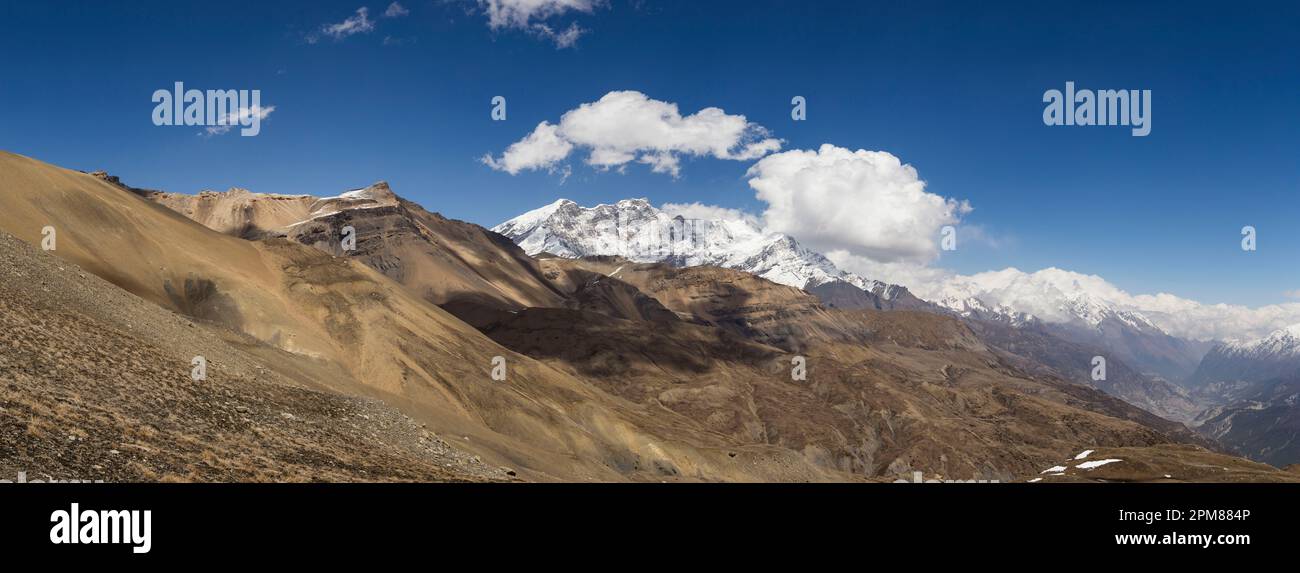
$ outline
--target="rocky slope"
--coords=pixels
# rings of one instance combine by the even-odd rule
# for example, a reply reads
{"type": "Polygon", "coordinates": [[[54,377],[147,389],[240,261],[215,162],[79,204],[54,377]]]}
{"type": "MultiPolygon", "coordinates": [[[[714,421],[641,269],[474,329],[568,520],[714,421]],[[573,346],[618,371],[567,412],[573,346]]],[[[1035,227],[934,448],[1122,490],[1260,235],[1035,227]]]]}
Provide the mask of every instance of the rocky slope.
{"type": "Polygon", "coordinates": [[[944,475],[1004,479],[1032,470],[1026,463],[1037,447],[1053,448],[1080,437],[1060,433],[1066,426],[1114,446],[1199,441],[1187,430],[1090,388],[1046,375],[1033,377],[1014,366],[1002,352],[988,346],[962,322],[932,313],[831,310],[811,294],[738,271],[713,267],[678,268],[663,263],[639,264],[615,257],[571,259],[542,258],[548,276],[578,269],[605,274],[654,296],[683,320],[653,326],[583,313],[534,309],[517,314],[503,313],[476,325],[511,349],[570,367],[632,400],[656,403],[701,420],[714,430],[743,439],[761,439],[800,449],[830,464],[883,479],[919,469],[944,475]],[[805,360],[807,381],[788,380],[795,355],[805,360]],[[1132,432],[1140,426],[1155,433],[1132,432]]]}
{"type": "Polygon", "coordinates": [[[336,255],[356,259],[416,291],[434,304],[446,304],[464,299],[501,308],[554,305],[563,298],[540,275],[535,263],[514,245],[478,226],[445,218],[399,198],[384,181],[334,196],[278,195],[234,189],[224,192],[206,191],[193,195],[149,191],[137,192],[217,232],[248,239],[284,237],[336,255]],[[345,226],[355,230],[355,250],[343,251],[342,234],[345,226]]]}
{"type": "Polygon", "coordinates": [[[476,458],[453,447],[415,421],[380,402],[320,391],[315,381],[338,373],[294,354],[271,350],[230,332],[168,312],[126,292],[73,265],[0,232],[0,370],[0,474],[13,481],[20,471],[30,480],[179,481],[474,481],[511,479],[507,470],[479,463],[476,458]],[[192,380],[193,356],[207,359],[206,379],[192,380]]]}
{"type": "Polygon", "coordinates": [[[1016,362],[1021,368],[1038,375],[1055,376],[1094,387],[1169,420],[1185,423],[1190,422],[1204,410],[1204,405],[1188,391],[1179,386],[1140,372],[1102,346],[1062,338],[1056,330],[1035,322],[1012,326],[1004,322],[985,320],[970,320],[969,325],[989,344],[1021,359],[1016,362]],[[1093,379],[1093,359],[1098,356],[1106,358],[1105,378],[1098,380],[1093,379]]]}
{"type": "Polygon", "coordinates": [[[641,198],[587,208],[565,199],[527,213],[494,227],[531,254],[573,258],[612,255],[633,263],[660,262],[676,267],[715,266],[740,270],[813,294],[829,309],[925,310],[956,315],[986,326],[978,327],[998,334],[996,343],[1032,361],[1047,365],[1056,375],[1087,383],[1093,382],[1087,374],[1093,356],[1105,356],[1114,367],[1114,375],[1095,386],[1167,418],[1186,422],[1204,408],[1174,383],[1188,377],[1209,345],[1172,337],[1139,312],[1110,300],[1098,286],[1055,268],[1030,275],[1014,269],[949,280],[940,286],[925,285],[934,302],[922,301],[905,288],[844,273],[823,256],[800,245],[794,238],[764,231],[756,221],[737,216],[702,219],[685,218],[669,208],[657,209],[641,198]]]}
{"type": "Polygon", "coordinates": [[[1236,397],[1226,404],[1207,410],[1198,421],[1200,431],[1236,452],[1249,458],[1281,467],[1300,463],[1300,378],[1273,380],[1250,386],[1251,390],[1238,392],[1236,397]]]}

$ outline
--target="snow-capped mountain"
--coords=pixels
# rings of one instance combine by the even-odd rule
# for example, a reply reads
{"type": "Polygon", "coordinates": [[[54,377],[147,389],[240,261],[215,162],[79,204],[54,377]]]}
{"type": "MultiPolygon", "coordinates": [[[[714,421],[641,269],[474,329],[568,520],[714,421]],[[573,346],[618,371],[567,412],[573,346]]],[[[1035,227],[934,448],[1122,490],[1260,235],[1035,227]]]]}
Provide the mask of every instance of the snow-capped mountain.
{"type": "Polygon", "coordinates": [[[615,255],[637,262],[665,262],[678,266],[710,265],[743,270],[781,284],[807,289],[838,283],[846,283],[886,301],[895,299],[906,293],[905,289],[840,270],[824,256],[800,245],[792,236],[765,231],[753,218],[688,218],[654,207],[645,199],[632,199],[586,208],[565,198],[551,204],[525,213],[491,229],[509,238],[531,255],[544,252],[569,258],[597,255],[615,255]]]}
{"type": "Polygon", "coordinates": [[[705,218],[684,217],[676,207],[657,208],[644,199],[632,199],[586,208],[563,198],[498,225],[492,229],[516,242],[529,254],[547,253],[569,258],[597,255],[617,255],[636,262],[665,262],[678,266],[711,265],[743,270],[776,282],[812,292],[829,306],[849,308],[871,307],[946,310],[968,318],[1016,326],[1038,325],[1055,336],[1101,350],[1147,373],[1154,373],[1171,380],[1182,380],[1193,372],[1208,347],[1172,337],[1139,310],[1125,303],[1127,295],[1100,278],[1051,268],[1031,274],[1014,269],[951,277],[928,284],[907,285],[924,294],[918,299],[907,288],[845,272],[821,254],[803,246],[792,236],[765,230],[756,219],[732,211],[705,218]]]}
{"type": "Polygon", "coordinates": [[[1217,346],[1206,355],[1191,380],[1197,386],[1226,383],[1243,383],[1250,384],[1275,380],[1300,377],[1300,323],[1274,332],[1267,336],[1256,340],[1228,342],[1217,346]]]}
{"type": "Polygon", "coordinates": [[[1051,268],[1032,273],[1009,269],[956,277],[930,287],[925,294],[930,301],[966,317],[1020,326],[1036,324],[1061,338],[1099,348],[1144,372],[1172,380],[1183,380],[1192,374],[1210,345],[1173,337],[1145,313],[1131,304],[1131,297],[1099,277],[1051,268]]]}
{"type": "Polygon", "coordinates": [[[1133,328],[1164,333],[1153,321],[1136,309],[1125,308],[1121,295],[1099,278],[1051,268],[1033,273],[1026,273],[1013,268],[967,276],[956,277],[939,285],[935,292],[926,297],[934,303],[963,315],[1018,324],[1036,320],[1056,324],[1067,324],[1095,328],[1107,321],[1115,321],[1133,328]]]}
{"type": "Polygon", "coordinates": [[[1300,323],[1273,332],[1268,336],[1257,340],[1228,342],[1222,345],[1219,349],[1223,354],[1237,357],[1255,359],[1288,359],[1300,356],[1300,323]]]}

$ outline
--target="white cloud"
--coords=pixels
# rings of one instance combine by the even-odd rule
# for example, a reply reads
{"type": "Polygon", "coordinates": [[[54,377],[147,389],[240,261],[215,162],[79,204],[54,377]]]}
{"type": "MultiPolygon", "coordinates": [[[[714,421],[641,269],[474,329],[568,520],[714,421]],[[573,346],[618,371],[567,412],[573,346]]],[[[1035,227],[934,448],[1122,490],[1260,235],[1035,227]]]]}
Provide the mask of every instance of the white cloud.
{"type": "Polygon", "coordinates": [[[558,126],[543,121],[535,130],[523,139],[509,146],[499,159],[488,154],[483,156],[482,161],[493,169],[514,175],[524,170],[543,168],[552,169],[570,153],[574,145],[558,134],[558,126]]]}
{"type": "Polygon", "coordinates": [[[324,25],[319,32],[307,36],[308,43],[316,44],[321,34],[330,37],[337,41],[344,39],[355,34],[372,32],[375,28],[375,23],[368,16],[368,8],[363,6],[357,9],[354,15],[338,23],[324,25]]]}
{"type": "Polygon", "coordinates": [[[940,232],[944,225],[954,225],[971,209],[970,204],[927,192],[915,169],[888,152],[859,150],[855,151],[825,143],[817,150],[793,150],[767,156],[749,169],[749,184],[757,193],[757,198],[768,204],[763,216],[766,226],[772,230],[794,236],[803,243],[823,251],[837,251],[878,262],[927,262],[937,258],[940,232]]]}
{"type": "Polygon", "coordinates": [[[387,8],[384,13],[384,17],[391,18],[397,18],[409,15],[409,10],[404,7],[398,2],[392,2],[387,8]]]}
{"type": "Polygon", "coordinates": [[[861,276],[907,287],[916,296],[929,300],[928,296],[934,286],[944,284],[958,276],[950,270],[910,261],[880,262],[867,257],[855,255],[841,248],[822,253],[839,268],[861,276]]]}
{"type": "Polygon", "coordinates": [[[597,0],[479,0],[479,4],[485,9],[489,19],[489,25],[492,29],[511,28],[527,28],[536,21],[544,20],[572,11],[591,13],[598,4],[597,0]]]}
{"type": "Polygon", "coordinates": [[[637,91],[615,91],[607,94],[596,102],[583,104],[564,114],[558,124],[543,122],[528,136],[508,148],[500,158],[485,157],[484,162],[495,169],[515,174],[523,170],[552,169],[577,147],[589,150],[585,162],[598,169],[621,169],[631,162],[645,163],[655,172],[679,176],[681,156],[703,156],[732,160],[752,160],[780,149],[781,140],[769,137],[766,129],[749,121],[742,115],[731,115],[718,108],[710,107],[683,117],[676,104],[652,99],[637,91]]]}
{"type": "Polygon", "coordinates": [[[989,306],[999,306],[1018,312],[1031,314],[1047,322],[1063,322],[1071,320],[1076,312],[1087,309],[1089,305],[1100,304],[1121,310],[1136,311],[1173,336],[1198,340],[1249,340],[1263,337],[1272,332],[1300,322],[1300,303],[1288,303],[1250,308],[1242,305],[1206,304],[1167,293],[1133,295],[1100,277],[1056,268],[1049,268],[1030,273],[1013,268],[963,275],[929,267],[901,265],[878,265],[857,260],[842,260],[828,255],[831,260],[849,271],[908,286],[914,294],[928,300],[977,298],[989,306]]]}
{"type": "Polygon", "coordinates": [[[200,134],[208,137],[225,134],[237,126],[255,122],[259,122],[267,118],[277,108],[274,106],[252,106],[245,108],[240,108],[234,111],[224,114],[218,119],[218,123],[225,124],[206,127],[200,134]]]}
{"type": "Polygon", "coordinates": [[[1300,323],[1300,303],[1285,303],[1251,308],[1241,305],[1219,304],[1204,304],[1165,293],[1153,295],[1140,295],[1133,297],[1135,305],[1165,331],[1176,336],[1201,340],[1228,340],[1243,341],[1262,338],[1274,331],[1283,329],[1300,323]]]}
{"type": "Polygon", "coordinates": [[[660,210],[671,217],[680,216],[688,220],[711,220],[734,221],[739,220],[748,222],[757,227],[761,224],[758,218],[741,210],[703,204],[698,202],[691,203],[665,203],[660,206],[660,210]]]}
{"type": "Polygon", "coordinates": [[[523,30],[553,42],[560,48],[572,47],[586,31],[575,23],[557,31],[553,26],[544,21],[573,12],[592,14],[596,7],[603,4],[603,0],[477,0],[487,14],[489,27],[493,30],[510,29],[523,30]]]}

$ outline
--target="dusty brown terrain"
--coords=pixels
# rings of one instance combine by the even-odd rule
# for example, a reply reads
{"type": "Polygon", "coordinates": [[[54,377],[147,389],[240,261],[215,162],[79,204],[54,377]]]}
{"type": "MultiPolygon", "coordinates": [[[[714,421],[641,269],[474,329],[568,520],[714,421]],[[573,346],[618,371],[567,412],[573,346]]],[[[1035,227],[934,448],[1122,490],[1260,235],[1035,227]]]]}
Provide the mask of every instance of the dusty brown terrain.
{"type": "Polygon", "coordinates": [[[340,241],[343,226],[352,226],[356,232],[356,250],[346,254],[410,288],[436,305],[465,300],[504,309],[556,305],[563,299],[540,274],[537,264],[510,241],[475,225],[448,219],[396,196],[385,181],[334,197],[292,196],[256,193],[237,188],[224,192],[207,191],[194,195],[140,191],[114,183],[143,195],[220,233],[250,239],[285,237],[335,255],[344,255],[340,241]]]}
{"type": "Polygon", "coordinates": [[[474,324],[503,345],[538,358],[551,359],[629,399],[662,405],[734,438],[780,444],[830,467],[883,479],[921,469],[960,479],[1008,479],[1036,470],[1032,461],[1074,443],[1104,443],[1114,446],[1146,446],[1164,443],[1202,441],[1181,425],[1166,421],[1092,388],[1051,377],[1034,378],[1013,366],[1005,353],[987,346],[961,320],[926,312],[826,309],[810,294],[729,269],[698,267],[683,269],[657,264],[636,264],[613,258],[573,260],[542,258],[548,278],[563,279],[578,271],[610,273],[610,279],[645,288],[682,320],[649,324],[615,311],[587,312],[534,309],[481,319],[474,324]],[[791,380],[791,359],[801,355],[809,365],[807,381],[791,380]]]}
{"type": "Polygon", "coordinates": [[[10,236],[0,235],[0,389],[0,479],[16,480],[20,471],[30,480],[175,481],[461,481],[508,480],[507,470],[488,466],[455,449],[411,419],[378,402],[307,389],[294,379],[321,367],[283,352],[268,362],[246,352],[255,343],[164,310],[10,236]],[[192,356],[207,358],[207,380],[192,380],[192,356]]]}

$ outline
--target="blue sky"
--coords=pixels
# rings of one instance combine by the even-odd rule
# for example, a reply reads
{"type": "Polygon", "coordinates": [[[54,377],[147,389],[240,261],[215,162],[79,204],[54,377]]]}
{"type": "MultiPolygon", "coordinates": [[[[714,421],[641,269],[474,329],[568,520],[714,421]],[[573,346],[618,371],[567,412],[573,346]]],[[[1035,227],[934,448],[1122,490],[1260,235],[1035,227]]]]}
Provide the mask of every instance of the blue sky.
{"type": "Polygon", "coordinates": [[[762,212],[744,175],[753,162],[684,157],[678,179],[633,164],[623,172],[593,170],[574,154],[568,179],[539,170],[507,175],[478,161],[485,153],[498,154],[543,122],[618,89],[677,104],[684,115],[712,105],[765,127],[789,149],[815,149],[821,144],[888,152],[916,168],[932,194],[969,201],[974,210],[962,220],[998,240],[974,242],[934,263],[964,273],[1014,266],[1026,271],[1052,266],[1101,276],[1132,293],[1164,291],[1199,300],[1254,305],[1285,302],[1284,292],[1300,288],[1300,192],[1300,115],[1299,8],[1289,3],[1117,3],[815,2],[609,0],[588,13],[570,11],[541,21],[558,29],[575,23],[586,31],[567,49],[518,26],[493,29],[477,1],[408,0],[402,18],[383,17],[388,2],[1,2],[0,15],[0,148],[71,168],[108,170],[133,185],[186,193],[239,186],[262,192],[329,194],[382,179],[428,209],[488,226],[563,196],[587,205],[643,195],[655,202],[697,202],[762,212]],[[198,89],[261,89],[263,104],[276,106],[257,137],[199,137],[196,128],[153,126],[151,94],[177,81],[198,89]],[[1042,123],[1043,91],[1063,88],[1066,80],[1093,89],[1150,89],[1153,94],[1152,133],[1138,138],[1122,127],[1048,127],[1042,123]],[[344,38],[306,39],[365,6],[374,29],[344,38]],[[1259,229],[1259,251],[1245,254],[1238,245],[1244,224],[1259,229]],[[498,94],[508,98],[508,121],[490,121],[490,100],[498,94]],[[796,94],[808,99],[808,121],[792,122],[789,101],[796,94]]]}

